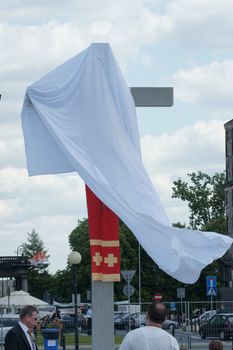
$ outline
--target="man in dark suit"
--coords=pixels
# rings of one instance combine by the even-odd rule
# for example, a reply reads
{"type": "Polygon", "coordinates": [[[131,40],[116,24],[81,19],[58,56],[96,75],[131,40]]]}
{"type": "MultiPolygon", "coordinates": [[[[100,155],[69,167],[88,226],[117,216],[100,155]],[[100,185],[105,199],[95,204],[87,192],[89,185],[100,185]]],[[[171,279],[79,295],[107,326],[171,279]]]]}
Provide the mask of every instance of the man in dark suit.
{"type": "Polygon", "coordinates": [[[32,332],[33,329],[36,324],[38,315],[38,311],[33,305],[28,305],[21,309],[20,315],[20,319],[17,325],[8,331],[5,338],[5,350],[37,350],[37,347],[33,339],[32,332]]]}

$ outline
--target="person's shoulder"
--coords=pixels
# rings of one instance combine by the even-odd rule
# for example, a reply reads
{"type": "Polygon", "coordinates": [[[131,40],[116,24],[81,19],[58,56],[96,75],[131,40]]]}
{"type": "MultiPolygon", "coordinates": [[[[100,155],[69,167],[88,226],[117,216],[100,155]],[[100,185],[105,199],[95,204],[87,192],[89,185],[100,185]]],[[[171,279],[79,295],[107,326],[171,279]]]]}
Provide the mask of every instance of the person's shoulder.
{"type": "Polygon", "coordinates": [[[170,342],[174,344],[178,344],[176,338],[173,336],[168,332],[160,327],[156,327],[150,326],[149,327],[145,327],[143,328],[147,328],[147,332],[156,333],[157,335],[158,336],[163,338],[170,339],[170,342]]]}
{"type": "Polygon", "coordinates": [[[126,334],[125,338],[126,338],[125,340],[130,343],[139,341],[139,343],[142,339],[158,337],[162,337],[162,329],[160,333],[160,328],[151,326],[145,326],[132,330],[126,334]]]}
{"type": "Polygon", "coordinates": [[[139,327],[141,328],[137,328],[130,331],[126,334],[127,337],[131,337],[139,333],[143,333],[143,329],[147,327],[139,327]]]}
{"type": "Polygon", "coordinates": [[[144,330],[142,330],[146,327],[141,327],[136,329],[135,329],[128,332],[125,336],[122,344],[124,344],[119,348],[121,349],[125,349],[122,346],[124,345],[125,348],[126,344],[129,344],[134,341],[141,338],[142,337],[144,337],[144,330]]]}
{"type": "Polygon", "coordinates": [[[132,330],[128,333],[130,336],[134,336],[135,334],[135,336],[139,334],[140,335],[146,334],[152,331],[154,331],[154,328],[156,327],[144,326],[143,327],[137,328],[133,330],[132,330]]]}
{"type": "Polygon", "coordinates": [[[20,326],[16,325],[15,326],[8,330],[8,333],[7,331],[5,339],[8,340],[6,339],[10,338],[14,336],[17,336],[19,333],[19,327],[20,326]]]}
{"type": "Polygon", "coordinates": [[[20,328],[19,324],[18,324],[14,326],[6,333],[18,333],[20,329],[20,328]]]}

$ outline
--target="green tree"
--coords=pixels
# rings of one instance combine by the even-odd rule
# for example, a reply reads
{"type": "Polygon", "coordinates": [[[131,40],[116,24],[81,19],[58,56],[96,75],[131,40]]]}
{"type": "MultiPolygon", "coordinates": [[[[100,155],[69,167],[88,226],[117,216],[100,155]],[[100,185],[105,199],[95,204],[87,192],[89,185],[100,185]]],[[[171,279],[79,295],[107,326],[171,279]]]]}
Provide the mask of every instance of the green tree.
{"type": "MultiPolygon", "coordinates": [[[[37,266],[32,266],[28,273],[28,285],[29,293],[38,298],[43,299],[45,292],[49,290],[51,282],[51,277],[48,271],[47,272],[48,263],[44,264],[40,264],[37,266]]],[[[33,229],[31,233],[27,233],[27,241],[21,245],[21,254],[30,258],[34,256],[41,251],[48,258],[48,251],[45,247],[44,243],[37,232],[33,229]]]]}
{"type": "MultiPolygon", "coordinates": [[[[71,297],[73,292],[72,287],[73,286],[72,279],[72,275],[71,270],[69,266],[68,265],[66,269],[57,271],[53,276],[51,276],[49,292],[50,295],[52,300],[57,300],[55,301],[66,303],[70,303],[71,301],[71,297]]],[[[78,293],[79,291],[80,283],[79,285],[78,283],[78,293]]]]}
{"type": "Polygon", "coordinates": [[[51,276],[48,271],[45,270],[40,272],[34,269],[33,269],[29,271],[28,276],[28,290],[30,294],[40,299],[44,300],[46,294],[50,291],[51,283],[51,276]]]}
{"type": "MultiPolygon", "coordinates": [[[[155,292],[161,292],[166,300],[173,300],[176,296],[176,288],[181,284],[161,271],[159,268],[143,249],[141,246],[141,295],[142,301],[146,302],[152,299],[155,292]]],[[[90,252],[88,230],[88,219],[78,220],[78,225],[71,233],[69,237],[69,242],[71,249],[80,251],[82,257],[82,261],[78,268],[78,290],[81,295],[82,300],[86,302],[86,291],[91,288],[90,252]]],[[[136,273],[132,281],[135,291],[134,295],[131,298],[132,301],[138,302],[138,282],[139,278],[138,273],[139,261],[138,256],[139,250],[139,246],[138,242],[133,234],[123,222],[120,222],[120,236],[121,258],[121,270],[136,270],[136,273]]],[[[120,282],[114,283],[114,294],[115,300],[125,300],[128,298],[123,295],[123,288],[126,283],[122,277],[120,282]]]]}
{"type": "MultiPolygon", "coordinates": [[[[199,229],[205,231],[212,231],[225,234],[226,232],[225,203],[224,187],[225,181],[225,172],[217,173],[211,176],[198,170],[197,174],[194,172],[188,175],[190,179],[189,183],[184,181],[179,178],[178,180],[173,182],[174,186],[172,188],[173,191],[172,198],[179,198],[187,203],[190,211],[189,222],[190,227],[194,229],[199,229]]],[[[215,261],[204,269],[203,269],[199,280],[193,285],[188,287],[192,296],[200,295],[202,294],[205,299],[205,279],[206,275],[219,275],[219,270],[218,261],[215,261]]]]}
{"type": "Polygon", "coordinates": [[[225,173],[216,173],[212,176],[199,171],[188,174],[190,181],[189,183],[180,179],[173,182],[174,186],[172,188],[173,192],[171,197],[175,198],[179,198],[182,200],[187,202],[190,211],[189,222],[191,228],[203,230],[211,224],[212,228],[215,224],[219,227],[221,223],[221,233],[225,228],[225,219],[224,196],[225,173]]]}
{"type": "MultiPolygon", "coordinates": [[[[184,181],[180,179],[174,181],[173,194],[173,198],[179,198],[187,202],[190,210],[190,220],[189,225],[194,228],[225,233],[224,190],[225,173],[217,173],[211,176],[200,171],[188,175],[190,179],[190,183],[184,181]]],[[[141,247],[141,295],[142,301],[148,302],[153,296],[155,292],[160,292],[165,300],[176,300],[176,288],[185,286],[166,274],[161,270],[141,247]]],[[[82,261],[78,268],[77,281],[78,279],[78,291],[81,295],[82,300],[86,302],[86,291],[91,289],[91,280],[90,251],[88,229],[88,219],[78,220],[77,227],[69,234],[69,245],[72,250],[78,250],[82,256],[82,261]]],[[[135,287],[135,292],[130,300],[138,302],[138,282],[139,278],[138,273],[138,260],[139,245],[134,235],[124,223],[120,221],[121,270],[137,270],[131,284],[135,287]]],[[[62,301],[70,301],[72,292],[71,287],[71,267],[68,263],[66,270],[58,271],[51,279],[52,285],[50,288],[51,294],[62,301]]],[[[215,262],[203,270],[198,282],[192,285],[186,286],[186,298],[197,300],[202,300],[206,298],[205,291],[205,276],[215,274],[218,269],[218,264],[215,262]]],[[[122,277],[121,282],[114,284],[114,290],[115,300],[121,300],[128,298],[122,294],[123,288],[126,283],[122,277]]],[[[172,225],[181,228],[187,226],[179,222],[172,225]]]]}
{"type": "Polygon", "coordinates": [[[40,238],[38,233],[37,233],[34,228],[31,233],[27,233],[27,242],[25,242],[21,245],[22,249],[21,248],[22,255],[28,256],[29,257],[33,257],[36,253],[41,252],[45,254],[47,258],[49,257],[48,252],[48,251],[45,247],[43,240],[40,238]]]}
{"type": "MultiPolygon", "coordinates": [[[[79,251],[82,257],[82,261],[78,266],[77,281],[78,287],[78,291],[81,295],[81,300],[86,301],[87,294],[87,290],[91,290],[91,278],[90,255],[89,237],[88,232],[88,222],[87,218],[82,220],[78,220],[78,224],[76,228],[70,233],[69,238],[69,244],[71,249],[74,250],[79,251]]],[[[70,269],[71,267],[68,262],[68,268],[70,269]]]]}
{"type": "MultiPolygon", "coordinates": [[[[140,247],[141,253],[141,298],[142,302],[147,302],[151,300],[156,292],[160,292],[163,295],[163,299],[167,301],[174,301],[176,298],[176,291],[178,287],[183,287],[184,285],[171,277],[161,270],[148,255],[142,247],[140,247]]],[[[71,249],[79,251],[82,255],[82,259],[81,263],[78,267],[77,279],[78,291],[81,295],[82,301],[87,302],[87,290],[91,290],[90,244],[89,246],[88,223],[88,219],[83,219],[78,221],[77,227],[69,234],[69,244],[71,249]]],[[[134,235],[124,223],[120,221],[120,235],[121,257],[121,270],[136,270],[135,276],[131,282],[135,289],[135,293],[131,298],[132,302],[138,302],[138,289],[139,277],[138,273],[139,265],[139,260],[138,256],[139,250],[139,245],[134,235]]],[[[58,272],[50,278],[49,291],[52,297],[57,300],[63,302],[70,302],[72,293],[72,278],[71,267],[67,261],[67,268],[58,272]]],[[[201,300],[205,299],[205,281],[204,274],[214,274],[217,267],[216,264],[210,264],[204,271],[203,275],[196,284],[186,286],[186,297],[195,300],[201,300]]],[[[121,281],[114,283],[114,295],[115,301],[120,300],[125,300],[128,298],[123,295],[123,288],[126,283],[122,277],[121,281]]],[[[180,223],[176,223],[175,227],[185,227],[180,223]]]]}

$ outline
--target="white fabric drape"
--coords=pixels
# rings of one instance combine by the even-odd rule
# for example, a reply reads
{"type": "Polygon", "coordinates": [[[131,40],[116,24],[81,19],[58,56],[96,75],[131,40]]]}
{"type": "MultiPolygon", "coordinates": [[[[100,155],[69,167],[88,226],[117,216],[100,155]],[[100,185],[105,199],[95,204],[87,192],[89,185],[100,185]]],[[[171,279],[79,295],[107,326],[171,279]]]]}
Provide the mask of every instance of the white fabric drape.
{"type": "Polygon", "coordinates": [[[232,238],[211,232],[207,233],[185,229],[178,229],[171,227],[164,209],[142,163],[141,158],[135,106],[132,97],[108,44],[92,44],[91,46],[28,87],[26,93],[22,113],[22,121],[28,170],[30,175],[36,175],[77,171],[84,181],[99,198],[118,215],[133,232],[143,247],[160,268],[173,277],[185,283],[193,283],[198,279],[201,269],[216,259],[222,256],[232,243],[232,238]]]}

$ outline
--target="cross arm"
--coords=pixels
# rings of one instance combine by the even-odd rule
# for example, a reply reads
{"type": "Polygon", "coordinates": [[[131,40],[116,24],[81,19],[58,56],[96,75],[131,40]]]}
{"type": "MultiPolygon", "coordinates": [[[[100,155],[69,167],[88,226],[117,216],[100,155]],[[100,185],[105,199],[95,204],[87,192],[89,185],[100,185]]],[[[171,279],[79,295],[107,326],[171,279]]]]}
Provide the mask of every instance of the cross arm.
{"type": "Polygon", "coordinates": [[[136,108],[137,107],[169,107],[173,105],[173,87],[131,87],[130,90],[134,100],[136,108]]]}

